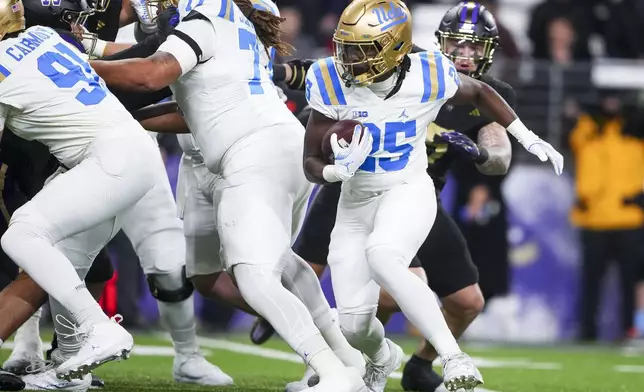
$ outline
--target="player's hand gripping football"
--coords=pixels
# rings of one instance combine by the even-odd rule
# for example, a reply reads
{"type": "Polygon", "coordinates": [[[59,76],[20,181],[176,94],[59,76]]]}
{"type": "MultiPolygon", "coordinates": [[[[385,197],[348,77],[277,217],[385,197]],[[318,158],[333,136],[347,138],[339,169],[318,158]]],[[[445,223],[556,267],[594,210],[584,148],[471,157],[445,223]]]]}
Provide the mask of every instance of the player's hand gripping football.
{"type": "Polygon", "coordinates": [[[354,131],[351,143],[347,146],[341,146],[335,133],[330,136],[330,144],[333,151],[334,159],[333,169],[336,176],[342,181],[346,181],[353,177],[358,169],[364,162],[368,156],[372,148],[373,136],[367,127],[359,125],[355,125],[354,131]]]}
{"type": "Polygon", "coordinates": [[[486,150],[480,149],[476,143],[466,135],[455,131],[450,132],[444,132],[437,136],[438,137],[446,142],[454,148],[470,156],[475,163],[482,163],[486,161],[488,157],[486,150]]]}

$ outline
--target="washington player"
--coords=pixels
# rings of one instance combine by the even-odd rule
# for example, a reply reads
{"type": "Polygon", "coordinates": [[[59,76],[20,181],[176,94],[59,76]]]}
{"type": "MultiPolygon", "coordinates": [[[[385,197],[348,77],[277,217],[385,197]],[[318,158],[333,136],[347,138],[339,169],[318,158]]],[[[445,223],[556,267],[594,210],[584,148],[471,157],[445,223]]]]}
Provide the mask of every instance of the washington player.
{"type": "Polygon", "coordinates": [[[295,258],[290,248],[292,236],[299,228],[311,189],[299,165],[303,140],[302,127],[281,100],[260,61],[258,39],[266,46],[285,52],[286,47],[279,39],[279,24],[283,20],[265,11],[255,9],[249,0],[205,0],[200,2],[184,1],[178,5],[181,21],[157,52],[149,58],[111,62],[93,61],[97,70],[110,84],[123,89],[154,90],[171,85],[187,124],[198,143],[209,171],[219,175],[214,186],[213,202],[217,207],[217,230],[222,244],[221,255],[225,268],[233,275],[246,302],[269,321],[294,350],[320,374],[319,391],[361,391],[366,389],[359,372],[345,366],[328,346],[336,344],[348,345],[339,330],[332,325],[330,312],[311,315],[325,299],[311,295],[308,284],[317,284],[315,275],[303,260],[295,258]],[[297,288],[302,302],[282,285],[297,288]],[[292,282],[288,277],[298,278],[292,282]]]}
{"type": "Polygon", "coordinates": [[[304,168],[308,178],[317,183],[344,181],[328,257],[341,324],[345,334],[353,345],[368,356],[366,383],[372,390],[383,391],[387,377],[402,362],[402,349],[384,337],[383,325],[375,318],[380,286],[392,296],[409,319],[434,346],[442,359],[445,385],[449,390],[470,389],[482,383],[482,377],[468,356],[461,351],[442,316],[437,302],[430,289],[406,268],[431,229],[437,209],[433,183],[426,172],[425,141],[427,127],[445,102],[467,102],[476,105],[480,111],[504,126],[518,138],[531,140],[528,148],[540,151],[540,158],[560,161],[561,156],[524,126],[504,100],[487,85],[465,76],[460,77],[451,61],[437,51],[409,55],[411,48],[411,15],[402,1],[355,0],[344,10],[334,35],[335,55],[313,65],[307,76],[307,98],[313,110],[308,123],[305,143],[304,168]],[[335,157],[333,165],[325,162],[321,146],[322,137],[337,120],[359,119],[373,136],[372,151],[366,156],[360,152],[360,132],[356,132],[349,146],[344,149],[332,135],[331,142],[335,157]]]}

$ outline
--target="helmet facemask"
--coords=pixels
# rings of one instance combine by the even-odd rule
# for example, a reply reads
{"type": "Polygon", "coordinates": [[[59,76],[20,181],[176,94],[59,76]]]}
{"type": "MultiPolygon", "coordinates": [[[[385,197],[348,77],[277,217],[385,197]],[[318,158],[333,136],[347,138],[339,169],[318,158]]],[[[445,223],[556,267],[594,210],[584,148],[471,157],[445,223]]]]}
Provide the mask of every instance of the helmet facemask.
{"type": "Polygon", "coordinates": [[[487,72],[492,65],[494,53],[498,45],[498,37],[488,37],[482,38],[471,34],[455,33],[438,31],[437,35],[442,52],[456,65],[458,71],[466,74],[471,77],[478,78],[487,72]]]}
{"type": "Polygon", "coordinates": [[[390,35],[385,35],[378,39],[371,41],[351,41],[339,39],[336,34],[334,37],[334,55],[336,67],[343,81],[349,85],[360,87],[368,86],[380,77],[395,69],[400,64],[411,47],[411,44],[407,45],[402,41],[391,39],[390,35]]]}
{"type": "Polygon", "coordinates": [[[152,21],[156,21],[158,14],[162,12],[171,7],[177,7],[178,3],[178,0],[146,0],[145,5],[147,9],[148,14],[152,20],[152,21]]]}

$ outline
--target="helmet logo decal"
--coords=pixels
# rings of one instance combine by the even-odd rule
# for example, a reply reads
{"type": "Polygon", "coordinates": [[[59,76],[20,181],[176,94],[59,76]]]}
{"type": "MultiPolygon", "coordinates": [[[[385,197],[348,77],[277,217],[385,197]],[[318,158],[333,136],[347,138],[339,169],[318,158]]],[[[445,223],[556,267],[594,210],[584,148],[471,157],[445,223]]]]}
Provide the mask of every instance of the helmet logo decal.
{"type": "Polygon", "coordinates": [[[386,31],[395,26],[403,23],[407,21],[408,17],[407,15],[401,7],[397,7],[394,2],[390,2],[389,5],[390,8],[387,12],[384,5],[374,9],[372,11],[376,16],[378,20],[378,25],[387,24],[381,27],[381,32],[386,31]]]}
{"type": "Polygon", "coordinates": [[[60,6],[61,4],[61,0],[41,0],[41,4],[44,6],[60,6]]]}

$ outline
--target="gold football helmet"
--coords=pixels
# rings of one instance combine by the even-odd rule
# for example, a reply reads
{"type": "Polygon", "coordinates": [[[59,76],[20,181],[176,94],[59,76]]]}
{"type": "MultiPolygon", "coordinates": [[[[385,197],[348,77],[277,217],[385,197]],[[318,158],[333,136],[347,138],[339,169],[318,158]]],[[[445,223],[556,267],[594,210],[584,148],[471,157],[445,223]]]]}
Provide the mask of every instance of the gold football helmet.
{"type": "Polygon", "coordinates": [[[25,29],[24,7],[21,0],[0,0],[0,40],[7,34],[21,31],[25,29]]]}
{"type": "Polygon", "coordinates": [[[333,38],[335,63],[339,73],[345,83],[357,86],[367,86],[379,77],[386,74],[400,65],[406,55],[410,53],[412,46],[412,38],[411,15],[404,2],[400,0],[353,0],[343,12],[341,16],[333,38]]]}
{"type": "Polygon", "coordinates": [[[177,7],[180,0],[145,0],[145,4],[147,8],[148,13],[153,20],[155,20],[158,14],[163,11],[172,6],[177,7]]]}

